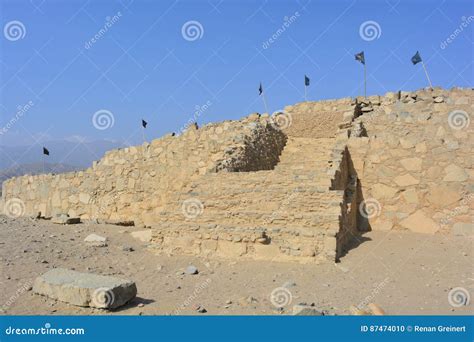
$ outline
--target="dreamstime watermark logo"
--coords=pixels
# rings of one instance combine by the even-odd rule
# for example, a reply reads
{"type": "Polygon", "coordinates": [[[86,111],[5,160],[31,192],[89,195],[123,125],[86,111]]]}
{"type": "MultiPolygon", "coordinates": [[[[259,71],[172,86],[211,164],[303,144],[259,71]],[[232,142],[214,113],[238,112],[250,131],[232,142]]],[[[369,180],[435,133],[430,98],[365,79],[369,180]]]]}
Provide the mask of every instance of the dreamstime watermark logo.
{"type": "Polygon", "coordinates": [[[380,215],[381,211],[382,210],[381,205],[376,199],[372,198],[368,198],[360,203],[359,208],[359,213],[364,217],[368,219],[373,218],[380,215]]]}
{"type": "Polygon", "coordinates": [[[183,200],[182,207],[182,212],[185,217],[191,219],[197,218],[199,216],[203,213],[204,207],[203,203],[198,199],[196,198],[191,198],[184,201],[183,200]]]}
{"type": "Polygon", "coordinates": [[[23,23],[19,21],[15,20],[7,23],[4,27],[4,35],[7,40],[12,41],[16,41],[22,39],[26,36],[26,29],[23,23]]]}
{"type": "Polygon", "coordinates": [[[202,38],[204,34],[204,29],[201,23],[197,21],[193,20],[184,23],[181,29],[182,36],[185,40],[190,41],[195,41],[202,38]]]}
{"type": "Polygon", "coordinates": [[[194,302],[201,292],[205,290],[210,284],[213,281],[209,278],[208,277],[205,281],[199,284],[195,287],[193,292],[179,307],[175,309],[174,314],[176,315],[180,315],[182,310],[189,306],[192,302],[194,302]]]}
{"type": "Polygon", "coordinates": [[[272,114],[270,123],[271,123],[274,128],[282,130],[290,127],[292,123],[292,115],[289,113],[283,110],[277,110],[272,114]]]}
{"type": "Polygon", "coordinates": [[[21,199],[17,198],[13,198],[8,200],[7,200],[4,206],[4,211],[5,215],[11,218],[17,218],[23,216],[25,213],[25,205],[23,201],[21,199]]]}
{"type": "Polygon", "coordinates": [[[34,106],[34,101],[30,101],[26,104],[17,106],[17,111],[14,117],[8,121],[6,125],[0,129],[0,136],[7,133],[15,124],[18,120],[34,106]]]}
{"type": "Polygon", "coordinates": [[[379,24],[375,21],[370,20],[362,23],[359,28],[359,34],[362,39],[366,41],[372,41],[376,39],[380,38],[381,34],[382,34],[382,30],[379,24]]]}
{"type": "Polygon", "coordinates": [[[448,294],[448,301],[451,306],[458,308],[458,307],[467,306],[470,302],[470,295],[467,289],[461,287],[457,287],[452,289],[451,289],[449,293],[448,294]]]}
{"type": "Polygon", "coordinates": [[[463,16],[461,19],[461,23],[445,40],[440,43],[440,48],[444,50],[445,48],[457,38],[457,36],[463,32],[465,28],[467,28],[472,21],[474,21],[474,16],[471,16],[467,17],[463,16]]]}
{"type": "Polygon", "coordinates": [[[114,293],[111,289],[103,287],[95,290],[93,293],[91,300],[94,305],[95,306],[101,308],[108,308],[112,306],[115,301],[115,295],[114,293]]]}
{"type": "Polygon", "coordinates": [[[5,329],[5,334],[8,335],[85,335],[85,328],[53,328],[51,324],[48,322],[43,326],[38,328],[30,327],[14,327],[10,326],[5,329]]]}
{"type": "Polygon", "coordinates": [[[6,310],[13,305],[14,302],[24,293],[31,289],[32,285],[32,283],[31,282],[27,282],[24,284],[16,290],[16,291],[6,302],[2,307],[3,310],[6,310]]]}
{"type": "Polygon", "coordinates": [[[271,292],[270,297],[271,304],[278,308],[281,308],[288,305],[292,302],[292,295],[290,291],[286,288],[284,287],[277,287],[271,292]]]}
{"type": "Polygon", "coordinates": [[[450,224],[451,219],[456,216],[464,212],[464,208],[471,202],[474,197],[474,194],[469,194],[467,197],[461,200],[460,205],[455,208],[448,213],[447,216],[441,219],[440,222],[442,225],[446,225],[450,224]]]}
{"type": "Polygon", "coordinates": [[[90,49],[92,46],[94,44],[102,38],[114,24],[118,22],[122,16],[122,14],[120,11],[113,15],[112,17],[108,16],[104,19],[106,19],[104,26],[90,39],[84,45],[85,49],[90,49]]]}
{"type": "Polygon", "coordinates": [[[389,282],[390,278],[387,277],[381,282],[377,284],[376,285],[372,290],[370,294],[363,299],[356,307],[360,310],[364,310],[367,305],[372,302],[373,302],[374,299],[382,290],[389,282]]]}
{"type": "MultiPolygon", "coordinates": [[[[107,195],[102,197],[102,199],[100,202],[97,210],[100,215],[104,214],[110,209],[109,206],[112,205],[117,202],[118,197],[119,197],[117,193],[114,190],[107,195]]],[[[92,200],[91,198],[90,203],[92,200]]]]}
{"type": "Polygon", "coordinates": [[[92,118],[92,122],[95,128],[99,130],[104,130],[113,127],[115,121],[114,116],[110,111],[103,109],[100,110],[96,112],[95,112],[92,118]]]}
{"type": "Polygon", "coordinates": [[[187,128],[188,128],[197,121],[197,119],[205,113],[213,103],[209,100],[203,105],[197,105],[195,106],[195,110],[192,117],[188,119],[188,120],[185,125],[184,125],[180,128],[180,132],[183,133],[185,132],[187,128]]]}
{"type": "Polygon", "coordinates": [[[448,116],[448,123],[451,128],[457,130],[461,130],[468,127],[470,124],[470,118],[468,113],[462,110],[455,110],[451,112],[450,112],[448,116]]]}
{"type": "Polygon", "coordinates": [[[268,49],[272,43],[274,43],[290,26],[292,24],[300,17],[300,14],[297,10],[294,14],[289,17],[287,16],[284,17],[284,21],[280,28],[279,28],[273,33],[271,37],[264,42],[262,44],[263,49],[268,49]]]}

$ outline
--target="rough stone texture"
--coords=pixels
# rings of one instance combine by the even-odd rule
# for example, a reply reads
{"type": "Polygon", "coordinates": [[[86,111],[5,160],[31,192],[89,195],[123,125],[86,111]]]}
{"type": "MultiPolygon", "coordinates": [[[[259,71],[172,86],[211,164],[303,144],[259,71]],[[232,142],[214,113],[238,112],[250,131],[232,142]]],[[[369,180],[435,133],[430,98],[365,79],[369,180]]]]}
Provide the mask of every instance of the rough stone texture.
{"type": "Polygon", "coordinates": [[[90,245],[98,247],[103,247],[107,246],[107,238],[105,237],[100,236],[96,234],[90,234],[83,240],[90,245]]]}
{"type": "Polygon", "coordinates": [[[142,242],[147,242],[151,241],[152,236],[151,232],[152,233],[150,229],[145,230],[132,232],[131,231],[131,236],[137,239],[142,242]]]}
{"type": "Polygon", "coordinates": [[[151,245],[157,253],[202,255],[207,257],[244,258],[281,261],[306,261],[336,260],[348,250],[352,239],[368,229],[384,230],[405,229],[426,233],[449,233],[457,223],[466,223],[473,214],[472,194],[474,173],[472,165],[472,124],[454,128],[450,113],[456,110],[472,113],[472,89],[424,90],[364,98],[306,102],[287,107],[278,117],[284,117],[283,126],[277,125],[275,119],[267,115],[253,114],[241,120],[207,125],[199,129],[193,126],[180,136],[166,136],[143,145],[110,152],[86,171],[57,175],[26,176],[11,179],[3,183],[3,202],[17,197],[25,203],[25,215],[53,216],[59,213],[104,222],[151,227],[151,245]],[[367,219],[359,210],[365,203],[379,203],[376,213],[367,219]],[[443,102],[434,102],[436,97],[443,97],[443,102]]]}
{"type": "Polygon", "coordinates": [[[439,228],[436,222],[435,222],[430,218],[421,210],[420,210],[400,222],[400,225],[414,232],[423,233],[436,233],[439,228]]]}
{"type": "Polygon", "coordinates": [[[33,291],[38,294],[42,295],[78,306],[112,309],[119,307],[125,304],[135,297],[137,293],[137,289],[134,282],[117,278],[92,274],[82,273],[66,269],[57,268],[49,271],[36,279],[33,286],[33,291]]]}
{"type": "MultiPolygon", "coordinates": [[[[473,170],[473,129],[472,118],[474,93],[472,89],[464,89],[454,88],[450,90],[435,89],[431,91],[423,89],[412,93],[403,93],[399,101],[389,96],[381,97],[381,104],[372,111],[359,116],[353,122],[362,122],[367,132],[367,137],[350,137],[348,147],[361,184],[363,197],[376,199],[380,204],[381,209],[378,216],[369,219],[372,228],[411,229],[415,231],[447,233],[453,230],[457,223],[465,222],[465,216],[474,217],[472,196],[473,170]],[[470,117],[470,123],[456,127],[450,113],[457,110],[466,112],[470,117]],[[418,220],[424,223],[417,228],[414,223],[418,220]],[[443,98],[442,102],[434,103],[437,97],[443,98]]],[[[468,119],[460,116],[459,119],[468,119]]]]}
{"type": "Polygon", "coordinates": [[[210,124],[198,129],[191,125],[181,136],[168,135],[141,145],[107,152],[102,159],[94,163],[92,167],[82,171],[55,175],[51,174],[11,178],[3,183],[2,196],[4,202],[11,198],[19,198],[25,203],[25,216],[41,212],[41,216],[50,217],[60,214],[79,217],[84,220],[97,219],[103,222],[122,222],[126,221],[142,225],[145,216],[163,206],[169,199],[170,194],[180,190],[186,183],[205,174],[221,171],[248,171],[256,169],[272,169],[278,161],[278,157],[285,144],[286,137],[273,123],[269,117],[258,116],[237,121],[228,121],[218,124],[210,124]]]}

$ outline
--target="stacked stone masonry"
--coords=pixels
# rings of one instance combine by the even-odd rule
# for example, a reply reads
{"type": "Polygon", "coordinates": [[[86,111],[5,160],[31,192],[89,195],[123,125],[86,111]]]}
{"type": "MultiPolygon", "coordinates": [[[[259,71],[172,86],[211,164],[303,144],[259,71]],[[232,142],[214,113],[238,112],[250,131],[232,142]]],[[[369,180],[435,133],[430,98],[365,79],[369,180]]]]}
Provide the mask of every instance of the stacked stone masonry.
{"type": "Polygon", "coordinates": [[[388,93],[384,96],[299,103],[285,108],[282,121],[266,115],[253,114],[239,121],[227,121],[198,128],[193,125],[180,136],[169,135],[148,144],[109,152],[89,169],[79,172],[56,175],[26,176],[11,179],[3,183],[2,203],[18,198],[25,204],[25,215],[53,216],[63,214],[102,221],[133,221],[135,225],[152,228],[152,249],[158,253],[199,255],[208,257],[245,258],[280,261],[318,262],[324,260],[336,260],[347,252],[353,239],[368,230],[408,229],[416,232],[469,234],[472,230],[472,125],[453,128],[451,112],[472,113],[472,89],[454,89],[450,91],[435,89],[406,93],[388,93]]]}

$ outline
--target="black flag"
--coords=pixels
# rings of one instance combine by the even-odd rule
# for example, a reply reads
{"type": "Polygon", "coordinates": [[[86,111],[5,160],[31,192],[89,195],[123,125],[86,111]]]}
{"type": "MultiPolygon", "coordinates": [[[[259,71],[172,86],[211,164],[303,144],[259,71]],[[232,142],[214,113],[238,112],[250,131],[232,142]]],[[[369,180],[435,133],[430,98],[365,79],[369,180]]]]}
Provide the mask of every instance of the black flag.
{"type": "Polygon", "coordinates": [[[142,124],[143,128],[147,128],[146,127],[148,123],[144,120],[142,118],[142,124]]]}
{"type": "Polygon", "coordinates": [[[422,61],[422,59],[418,51],[417,51],[415,55],[411,58],[411,63],[412,61],[413,65],[415,65],[420,62],[422,61]]]}
{"type": "Polygon", "coordinates": [[[308,78],[305,74],[305,86],[309,86],[310,85],[310,81],[309,76],[308,78]]]}
{"type": "Polygon", "coordinates": [[[359,61],[363,64],[365,65],[365,58],[363,50],[362,52],[356,54],[355,56],[355,60],[359,61]]]}
{"type": "Polygon", "coordinates": [[[261,82],[258,91],[259,89],[259,94],[260,96],[263,92],[263,87],[261,82]]]}
{"type": "Polygon", "coordinates": [[[44,155],[48,155],[49,157],[49,150],[47,148],[43,147],[43,153],[44,155]]]}

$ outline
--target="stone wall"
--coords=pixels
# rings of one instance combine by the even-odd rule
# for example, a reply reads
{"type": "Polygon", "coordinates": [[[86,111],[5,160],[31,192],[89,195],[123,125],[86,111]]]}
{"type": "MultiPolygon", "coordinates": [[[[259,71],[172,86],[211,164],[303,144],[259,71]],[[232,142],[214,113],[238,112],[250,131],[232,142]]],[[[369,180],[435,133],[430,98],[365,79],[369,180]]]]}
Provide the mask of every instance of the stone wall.
{"type": "Polygon", "coordinates": [[[278,156],[285,145],[285,137],[280,130],[276,129],[268,116],[262,117],[254,115],[239,121],[228,121],[217,124],[210,124],[199,129],[193,125],[183,134],[179,136],[168,135],[146,144],[107,152],[103,158],[84,171],[53,175],[26,176],[13,178],[3,183],[2,196],[4,204],[13,198],[20,199],[25,205],[24,215],[39,215],[47,217],[63,214],[80,217],[84,220],[95,219],[115,221],[120,220],[134,221],[140,225],[147,212],[162,207],[172,193],[183,188],[188,181],[208,173],[223,171],[270,169],[278,162],[278,156]]]}
{"type": "Polygon", "coordinates": [[[350,248],[352,239],[369,230],[405,229],[422,233],[472,234],[473,200],[473,129],[469,119],[473,108],[473,89],[454,89],[450,91],[435,89],[409,93],[401,92],[363,98],[302,103],[287,107],[281,113],[283,121],[264,115],[253,114],[241,120],[210,124],[198,129],[193,125],[180,136],[169,135],[148,144],[109,152],[89,169],[79,172],[56,175],[27,176],[10,179],[3,184],[3,202],[19,198],[25,205],[25,215],[41,215],[47,217],[62,213],[87,219],[110,221],[132,221],[137,225],[151,227],[153,247],[161,253],[232,257],[246,257],[265,260],[338,260],[350,248]]]}
{"type": "Polygon", "coordinates": [[[344,254],[351,240],[359,234],[357,226],[357,178],[346,146],[356,106],[348,99],[318,103],[302,103],[287,107],[281,114],[284,120],[274,119],[275,123],[288,135],[287,143],[274,170],[210,175],[191,183],[171,200],[168,208],[160,213],[159,224],[152,225],[152,245],[157,252],[169,255],[198,255],[207,257],[248,258],[260,260],[314,262],[329,260],[333,262],[344,254]],[[186,215],[184,203],[193,203],[196,209],[190,215],[186,215]],[[345,116],[349,124],[341,128],[340,123],[345,116]],[[303,125],[310,117],[313,124],[303,125]]]}
{"type": "Polygon", "coordinates": [[[353,132],[360,132],[361,123],[368,136],[351,135],[348,145],[360,181],[367,212],[368,219],[361,223],[361,229],[385,230],[396,229],[407,229],[415,232],[432,233],[472,234],[473,230],[472,220],[474,216],[473,187],[473,126],[471,121],[473,105],[473,89],[454,89],[449,91],[438,89],[413,92],[389,93],[382,97],[371,97],[367,101],[360,99],[360,116],[353,121],[353,132]]]}
{"type": "Polygon", "coordinates": [[[288,117],[286,121],[287,123],[283,130],[288,136],[314,138],[331,138],[339,128],[339,124],[344,121],[345,116],[352,118],[354,112],[351,98],[343,98],[335,100],[328,100],[317,102],[305,102],[290,106],[285,107],[284,112],[288,117]]]}

